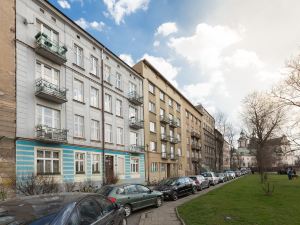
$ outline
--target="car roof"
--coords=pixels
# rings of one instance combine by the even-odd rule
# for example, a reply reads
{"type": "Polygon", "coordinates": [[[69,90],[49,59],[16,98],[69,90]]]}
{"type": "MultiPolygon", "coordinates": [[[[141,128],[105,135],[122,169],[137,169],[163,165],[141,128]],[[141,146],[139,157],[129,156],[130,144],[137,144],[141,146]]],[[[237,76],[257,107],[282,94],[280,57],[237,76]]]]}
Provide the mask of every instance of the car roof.
{"type": "Polygon", "coordinates": [[[96,194],[80,193],[73,192],[71,193],[60,193],[40,195],[31,196],[23,197],[19,197],[6,201],[0,203],[0,224],[7,224],[7,219],[9,216],[11,220],[8,224],[12,222],[17,222],[17,224],[25,224],[32,221],[52,214],[56,214],[64,207],[72,203],[77,203],[85,197],[89,196],[93,196],[96,194]]]}

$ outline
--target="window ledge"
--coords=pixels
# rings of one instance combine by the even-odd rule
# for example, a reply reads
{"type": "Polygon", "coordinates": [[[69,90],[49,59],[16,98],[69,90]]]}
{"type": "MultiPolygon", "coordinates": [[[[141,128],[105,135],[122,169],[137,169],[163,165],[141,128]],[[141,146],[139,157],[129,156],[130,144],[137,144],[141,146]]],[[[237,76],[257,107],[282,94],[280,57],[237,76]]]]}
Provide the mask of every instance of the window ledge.
{"type": "Polygon", "coordinates": [[[122,147],[126,147],[125,146],[124,144],[116,144],[116,146],[122,147]]]}
{"type": "Polygon", "coordinates": [[[102,141],[98,140],[91,139],[91,142],[102,143],[100,142],[102,141]]]}
{"type": "Polygon", "coordinates": [[[96,74],[90,72],[89,74],[94,77],[98,79],[100,79],[100,76],[96,74]]]}
{"type": "Polygon", "coordinates": [[[117,87],[115,87],[115,89],[121,92],[125,92],[123,90],[117,87]]]}
{"type": "Polygon", "coordinates": [[[79,175],[80,176],[81,175],[85,175],[87,173],[83,172],[75,172],[75,175],[79,175]]]}
{"type": "Polygon", "coordinates": [[[73,100],[73,101],[84,105],[87,104],[85,102],[74,99],[73,100]]]}
{"type": "Polygon", "coordinates": [[[78,65],[75,63],[72,64],[72,65],[82,70],[82,71],[86,71],[85,70],[83,67],[83,66],[78,65]]]}
{"type": "Polygon", "coordinates": [[[114,86],[108,81],[104,80],[104,83],[108,84],[110,86],[114,86]]]}
{"type": "Polygon", "coordinates": [[[116,115],[116,117],[121,118],[119,119],[124,119],[123,116],[116,115]]]}
{"type": "Polygon", "coordinates": [[[90,107],[97,110],[101,110],[101,108],[99,107],[94,106],[90,105],[90,107]]]}
{"type": "Polygon", "coordinates": [[[83,137],[81,137],[73,136],[73,139],[81,140],[85,140],[83,141],[87,140],[83,137]]]}
{"type": "Polygon", "coordinates": [[[104,110],[105,113],[113,115],[113,113],[111,112],[107,112],[109,111],[104,110]]]}
{"type": "Polygon", "coordinates": [[[105,144],[113,145],[113,142],[105,142],[105,144]]]}

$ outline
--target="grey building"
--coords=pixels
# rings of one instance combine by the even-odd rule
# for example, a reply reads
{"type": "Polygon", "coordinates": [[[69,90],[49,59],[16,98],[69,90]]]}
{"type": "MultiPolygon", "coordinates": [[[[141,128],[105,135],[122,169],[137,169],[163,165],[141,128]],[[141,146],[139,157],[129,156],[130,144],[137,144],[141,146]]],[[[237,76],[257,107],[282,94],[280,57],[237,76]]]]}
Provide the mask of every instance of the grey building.
{"type": "Polygon", "coordinates": [[[37,0],[16,0],[16,101],[17,109],[16,172],[18,177],[26,176],[30,174],[51,174],[60,182],[79,182],[89,180],[101,183],[104,177],[108,180],[118,177],[121,181],[129,181],[144,182],[144,145],[142,95],[143,82],[141,76],[113,53],[47,1],[37,0]]]}

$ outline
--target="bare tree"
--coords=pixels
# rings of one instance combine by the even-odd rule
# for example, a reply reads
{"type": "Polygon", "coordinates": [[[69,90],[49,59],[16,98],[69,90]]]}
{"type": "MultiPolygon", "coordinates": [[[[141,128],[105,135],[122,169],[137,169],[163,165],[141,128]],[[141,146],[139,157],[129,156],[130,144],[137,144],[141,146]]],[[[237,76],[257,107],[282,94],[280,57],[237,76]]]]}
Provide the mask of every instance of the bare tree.
{"type": "Polygon", "coordinates": [[[266,147],[267,142],[277,134],[280,132],[281,128],[284,124],[285,120],[285,116],[284,109],[281,104],[269,95],[265,93],[254,92],[248,95],[244,100],[244,110],[242,115],[246,126],[250,132],[248,132],[253,134],[253,141],[255,141],[256,149],[256,158],[259,171],[261,175],[261,180],[264,181],[264,174],[272,156],[272,152],[268,151],[269,148],[266,147]]]}

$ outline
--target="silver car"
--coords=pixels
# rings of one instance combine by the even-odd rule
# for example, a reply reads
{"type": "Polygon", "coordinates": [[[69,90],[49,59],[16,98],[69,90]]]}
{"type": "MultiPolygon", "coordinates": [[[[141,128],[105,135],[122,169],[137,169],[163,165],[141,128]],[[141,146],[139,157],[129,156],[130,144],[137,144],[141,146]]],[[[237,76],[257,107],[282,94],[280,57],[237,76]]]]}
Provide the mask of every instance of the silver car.
{"type": "Polygon", "coordinates": [[[212,184],[213,186],[219,183],[219,179],[215,174],[214,172],[205,172],[201,174],[203,176],[207,179],[209,180],[211,186],[212,184]]]}

